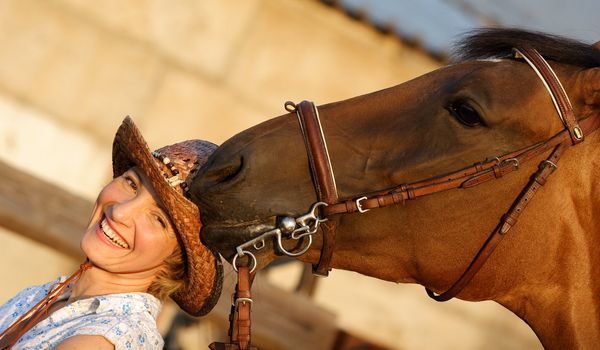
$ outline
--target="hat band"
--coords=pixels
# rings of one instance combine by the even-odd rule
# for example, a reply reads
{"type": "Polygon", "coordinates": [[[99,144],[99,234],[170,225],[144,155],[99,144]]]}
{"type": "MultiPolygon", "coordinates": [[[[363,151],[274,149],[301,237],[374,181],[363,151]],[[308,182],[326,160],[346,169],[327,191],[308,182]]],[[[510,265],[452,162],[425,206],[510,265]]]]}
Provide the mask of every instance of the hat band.
{"type": "Polygon", "coordinates": [[[174,188],[177,188],[177,186],[180,186],[184,194],[188,193],[189,188],[187,184],[183,179],[179,171],[167,156],[156,151],[152,151],[152,155],[163,163],[171,173],[171,177],[164,172],[163,174],[169,185],[174,188]]]}

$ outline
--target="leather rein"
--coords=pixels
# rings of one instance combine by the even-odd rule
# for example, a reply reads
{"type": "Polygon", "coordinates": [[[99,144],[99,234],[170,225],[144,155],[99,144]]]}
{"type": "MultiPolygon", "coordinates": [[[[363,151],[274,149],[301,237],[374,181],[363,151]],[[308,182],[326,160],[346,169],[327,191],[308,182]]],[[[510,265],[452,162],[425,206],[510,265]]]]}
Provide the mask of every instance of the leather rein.
{"type": "Polygon", "coordinates": [[[470,281],[481,268],[505,235],[517,222],[520,216],[539,189],[554,171],[562,154],[569,146],[578,144],[584,140],[584,135],[592,132],[600,126],[600,118],[594,116],[578,121],[574,114],[573,109],[565,90],[553,70],[543,57],[533,48],[513,48],[515,58],[523,59],[532,67],[547,89],[565,129],[547,140],[493,159],[488,159],[457,171],[421,181],[400,185],[390,189],[355,196],[339,201],[332,167],[317,109],[312,102],[303,101],[296,105],[290,101],[285,104],[286,110],[297,114],[304,137],[312,175],[319,203],[325,203],[321,206],[323,241],[320,261],[312,267],[316,274],[326,275],[331,270],[330,266],[335,244],[335,229],[338,222],[334,220],[324,221],[335,214],[363,213],[373,209],[398,204],[424,196],[456,188],[470,188],[505,175],[518,169],[520,164],[551,150],[550,156],[540,162],[539,166],[494,230],[473,259],[466,270],[450,288],[441,294],[436,294],[427,288],[428,295],[438,301],[446,301],[457,295],[470,281]]]}

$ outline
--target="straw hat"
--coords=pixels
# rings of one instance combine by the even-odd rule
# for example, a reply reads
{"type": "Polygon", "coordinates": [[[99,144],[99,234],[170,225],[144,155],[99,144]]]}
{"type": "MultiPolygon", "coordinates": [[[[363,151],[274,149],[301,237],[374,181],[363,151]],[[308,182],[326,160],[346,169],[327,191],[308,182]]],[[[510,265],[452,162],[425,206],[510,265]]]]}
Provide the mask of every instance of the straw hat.
{"type": "Polygon", "coordinates": [[[223,271],[220,259],[201,242],[200,235],[201,221],[198,207],[186,198],[189,185],[209,156],[218,147],[210,142],[199,140],[191,140],[164,147],[152,152],[131,118],[126,117],[117,131],[113,143],[113,177],[119,176],[135,165],[148,176],[156,193],[175,226],[179,243],[183,253],[186,266],[185,286],[171,296],[184,311],[194,316],[200,316],[206,314],[214,307],[221,293],[223,271]]]}

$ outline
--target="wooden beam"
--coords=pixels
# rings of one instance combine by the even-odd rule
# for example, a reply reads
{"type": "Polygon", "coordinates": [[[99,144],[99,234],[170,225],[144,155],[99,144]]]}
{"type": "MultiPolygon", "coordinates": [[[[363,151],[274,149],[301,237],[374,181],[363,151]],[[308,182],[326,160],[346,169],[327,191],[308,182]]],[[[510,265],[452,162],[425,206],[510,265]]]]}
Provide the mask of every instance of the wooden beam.
{"type": "Polygon", "coordinates": [[[78,244],[88,222],[93,205],[91,201],[70,193],[59,187],[39,179],[27,173],[0,161],[0,225],[19,234],[51,247],[65,254],[78,259],[84,258],[78,244]]]}

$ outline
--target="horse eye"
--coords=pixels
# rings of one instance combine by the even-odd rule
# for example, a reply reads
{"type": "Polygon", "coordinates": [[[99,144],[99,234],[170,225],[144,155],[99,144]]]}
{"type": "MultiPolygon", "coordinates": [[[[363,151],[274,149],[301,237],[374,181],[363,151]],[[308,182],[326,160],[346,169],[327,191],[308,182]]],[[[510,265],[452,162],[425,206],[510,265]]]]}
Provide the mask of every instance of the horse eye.
{"type": "Polygon", "coordinates": [[[459,101],[451,104],[447,107],[448,111],[461,123],[466,126],[470,127],[474,127],[482,125],[485,125],[478,112],[470,105],[464,101],[459,101]]]}

